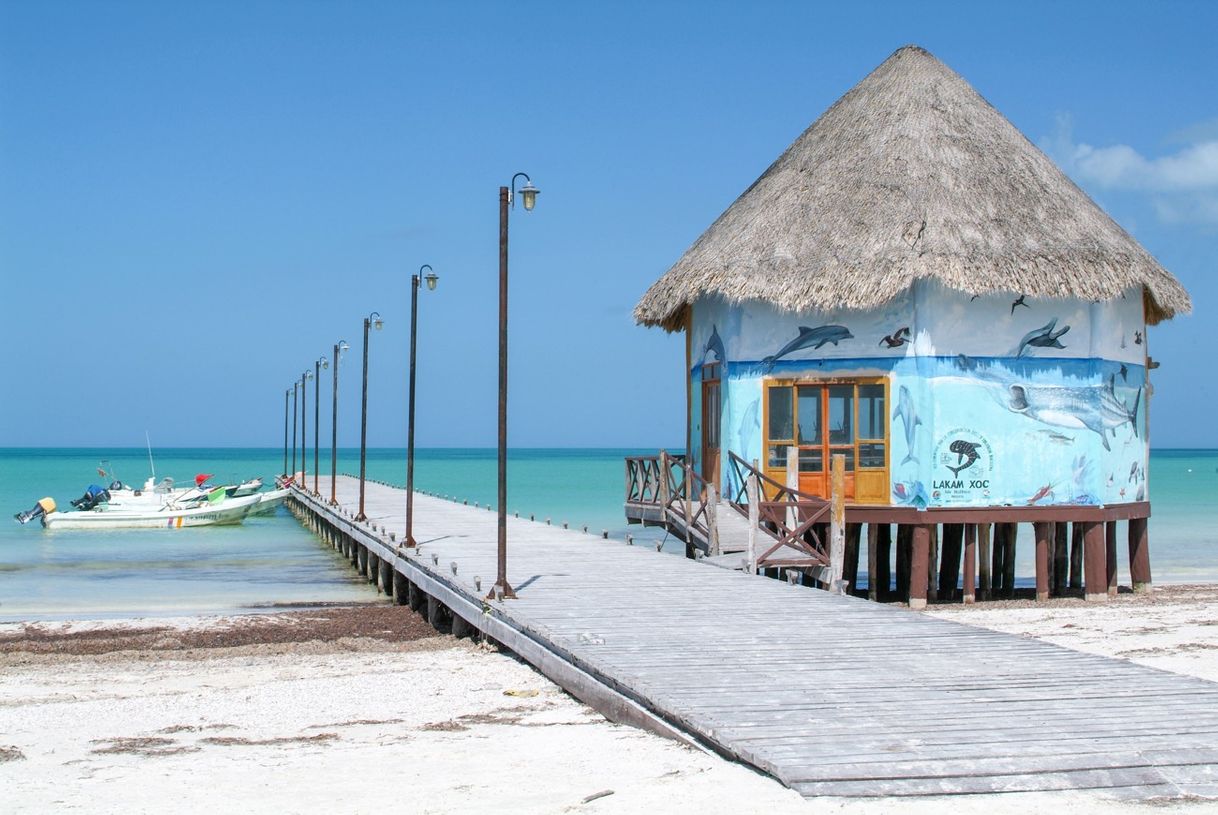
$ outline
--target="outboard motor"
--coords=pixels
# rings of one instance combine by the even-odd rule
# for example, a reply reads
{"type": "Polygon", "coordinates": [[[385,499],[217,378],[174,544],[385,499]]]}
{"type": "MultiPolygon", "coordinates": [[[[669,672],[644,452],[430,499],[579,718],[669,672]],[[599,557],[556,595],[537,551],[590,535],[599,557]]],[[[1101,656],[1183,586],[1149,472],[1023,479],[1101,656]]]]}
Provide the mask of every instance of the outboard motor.
{"type": "Polygon", "coordinates": [[[56,511],[56,505],[53,499],[49,497],[45,497],[39,501],[29,510],[15,514],[14,518],[23,525],[34,519],[41,518],[56,511]]]}
{"type": "Polygon", "coordinates": [[[71,501],[71,504],[80,511],[89,511],[94,509],[98,504],[109,501],[111,496],[108,490],[98,485],[94,484],[89,486],[82,497],[71,501]]]}

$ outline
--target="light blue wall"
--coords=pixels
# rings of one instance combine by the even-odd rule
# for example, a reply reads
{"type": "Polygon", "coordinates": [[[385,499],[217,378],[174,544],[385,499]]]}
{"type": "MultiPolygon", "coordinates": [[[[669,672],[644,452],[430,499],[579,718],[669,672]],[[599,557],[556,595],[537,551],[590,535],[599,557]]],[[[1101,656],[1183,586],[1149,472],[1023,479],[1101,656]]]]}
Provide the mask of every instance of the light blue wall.
{"type": "Polygon", "coordinates": [[[884,376],[890,383],[889,425],[892,502],[898,504],[953,506],[1108,504],[1147,500],[1146,341],[1140,291],[1103,303],[997,295],[974,298],[923,281],[881,310],[791,314],[759,302],[733,306],[714,298],[695,303],[691,324],[692,452],[697,460],[701,445],[701,365],[716,358],[719,344],[725,353],[722,398],[723,483],[729,484],[728,449],[748,461],[762,458],[761,392],[765,377],[884,376]]]}

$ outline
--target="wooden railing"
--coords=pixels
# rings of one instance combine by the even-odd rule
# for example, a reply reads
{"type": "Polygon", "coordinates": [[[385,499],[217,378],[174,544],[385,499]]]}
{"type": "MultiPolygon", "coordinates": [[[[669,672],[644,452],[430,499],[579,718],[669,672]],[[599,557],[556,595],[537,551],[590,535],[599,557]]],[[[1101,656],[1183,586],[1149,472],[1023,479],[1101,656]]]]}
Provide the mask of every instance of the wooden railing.
{"type": "Polygon", "coordinates": [[[805,493],[777,481],[746,462],[734,453],[729,452],[730,484],[727,500],[732,507],[749,519],[751,526],[766,533],[770,540],[756,546],[759,551],[751,553],[749,558],[752,568],[830,566],[830,554],[819,530],[830,521],[831,503],[825,499],[805,493]],[[796,552],[784,551],[784,546],[796,552]]]}
{"type": "Polygon", "coordinates": [[[654,505],[668,527],[678,532],[687,543],[687,554],[692,557],[694,547],[712,555],[719,554],[717,527],[715,512],[718,501],[718,494],[713,484],[707,483],[682,454],[671,454],[663,451],[657,456],[626,457],[626,503],[654,505]]]}

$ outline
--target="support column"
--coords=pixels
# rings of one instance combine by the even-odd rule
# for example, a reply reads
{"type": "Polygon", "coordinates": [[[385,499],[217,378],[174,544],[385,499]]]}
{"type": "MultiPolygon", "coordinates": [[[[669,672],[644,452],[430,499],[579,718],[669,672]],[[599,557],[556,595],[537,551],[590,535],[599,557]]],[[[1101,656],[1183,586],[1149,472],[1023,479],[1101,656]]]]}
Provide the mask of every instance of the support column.
{"type": "Polygon", "coordinates": [[[976,569],[978,524],[967,524],[964,529],[963,558],[963,603],[968,604],[974,603],[976,598],[976,569]]]}
{"type": "Polygon", "coordinates": [[[1087,601],[1098,602],[1107,600],[1107,588],[1105,531],[1104,524],[1100,522],[1087,522],[1083,525],[1084,553],[1084,596],[1087,601]]]}
{"type": "Polygon", "coordinates": [[[1152,583],[1148,539],[1148,518],[1136,518],[1129,521],[1128,540],[1131,584],[1134,592],[1150,592],[1152,588],[1152,583]]]}
{"type": "Polygon", "coordinates": [[[380,586],[383,593],[387,596],[392,596],[396,587],[395,574],[391,563],[384,559],[380,559],[380,586]]]}
{"type": "Polygon", "coordinates": [[[1035,542],[1036,596],[1037,601],[1042,602],[1049,598],[1050,590],[1050,549],[1054,539],[1053,524],[1048,522],[1037,522],[1033,524],[1035,542]]]}
{"type": "Polygon", "coordinates": [[[906,601],[910,600],[909,588],[910,584],[912,539],[913,529],[911,525],[901,524],[897,528],[896,555],[895,559],[896,573],[896,589],[899,600],[906,601]]]}
{"type": "Polygon", "coordinates": [[[367,572],[368,559],[369,553],[365,545],[356,543],[356,560],[357,572],[362,576],[366,576],[367,572]]]}
{"type": "Polygon", "coordinates": [[[1082,574],[1084,523],[1076,521],[1071,523],[1071,545],[1069,571],[1069,588],[1074,589],[1081,589],[1083,584],[1083,572],[1082,574]]]}
{"type": "Polygon", "coordinates": [[[845,557],[843,579],[847,584],[847,593],[854,594],[857,587],[860,555],[861,524],[854,523],[845,525],[845,557]]]}
{"type": "Polygon", "coordinates": [[[978,524],[978,535],[977,542],[978,546],[977,557],[980,565],[979,586],[979,595],[981,600],[988,600],[991,596],[991,524],[978,524]]]}
{"type": "Polygon", "coordinates": [[[938,570],[940,537],[938,524],[929,525],[930,536],[927,567],[928,571],[928,584],[927,597],[929,602],[937,602],[939,598],[939,575],[938,570]]]}
{"type": "Polygon", "coordinates": [[[1058,521],[1054,525],[1053,579],[1051,592],[1053,596],[1064,596],[1069,572],[1069,552],[1068,542],[1069,534],[1068,523],[1064,521],[1058,521]]]}
{"type": "Polygon", "coordinates": [[[946,601],[955,601],[959,577],[962,539],[965,527],[961,524],[943,524],[942,532],[941,562],[939,576],[939,598],[946,601]]]}
{"type": "Polygon", "coordinates": [[[887,523],[878,524],[877,537],[875,581],[877,585],[878,599],[883,602],[891,597],[891,583],[892,577],[891,560],[892,538],[891,525],[887,523]]]}
{"type": "Polygon", "coordinates": [[[879,525],[870,521],[867,525],[868,539],[867,547],[868,557],[868,564],[867,568],[869,581],[868,594],[868,599],[875,602],[880,598],[877,589],[877,579],[878,563],[877,550],[879,525]]]}
{"type": "Polygon", "coordinates": [[[911,609],[924,609],[927,604],[927,593],[929,577],[930,543],[930,527],[926,525],[912,526],[911,535],[912,541],[910,558],[908,591],[909,605],[911,609]]]}
{"type": "Polygon", "coordinates": [[[1107,593],[1110,598],[1115,598],[1118,593],[1117,564],[1117,521],[1109,521],[1106,525],[1106,561],[1107,593]]]}
{"type": "Polygon", "coordinates": [[[403,574],[394,570],[392,578],[394,602],[398,605],[406,605],[409,600],[409,583],[403,574]]]}

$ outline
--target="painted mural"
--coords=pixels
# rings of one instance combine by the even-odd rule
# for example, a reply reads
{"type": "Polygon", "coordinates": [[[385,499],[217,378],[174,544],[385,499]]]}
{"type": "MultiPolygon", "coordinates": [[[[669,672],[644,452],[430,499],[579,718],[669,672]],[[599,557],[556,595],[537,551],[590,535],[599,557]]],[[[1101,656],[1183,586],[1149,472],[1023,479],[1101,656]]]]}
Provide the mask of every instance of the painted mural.
{"type": "MultiPolygon", "coordinates": [[[[1148,500],[1146,417],[1146,340],[1140,292],[1131,291],[1113,301],[1040,300],[1019,294],[973,297],[922,281],[910,293],[875,311],[791,314],[757,302],[734,307],[715,299],[695,304],[691,329],[693,417],[690,448],[696,461],[701,449],[701,366],[708,361],[722,362],[723,375],[720,437],[724,446],[747,460],[764,458],[762,383],[771,378],[796,379],[884,377],[888,384],[886,411],[890,502],[921,507],[1121,503],[1148,500]]],[[[730,477],[725,450],[723,480],[730,477]]]]}

